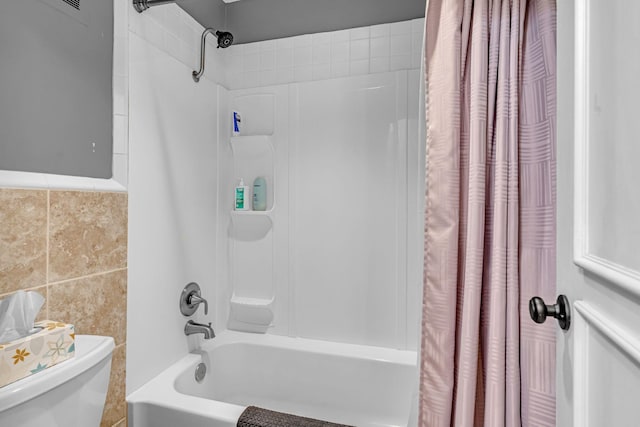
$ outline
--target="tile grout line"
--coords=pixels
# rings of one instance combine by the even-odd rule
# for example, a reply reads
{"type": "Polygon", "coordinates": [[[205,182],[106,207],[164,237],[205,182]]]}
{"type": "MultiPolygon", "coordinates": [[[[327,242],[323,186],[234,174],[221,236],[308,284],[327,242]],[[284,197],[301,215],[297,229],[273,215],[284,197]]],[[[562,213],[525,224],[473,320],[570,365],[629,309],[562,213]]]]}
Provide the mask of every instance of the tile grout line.
{"type": "Polygon", "coordinates": [[[50,238],[50,190],[47,190],[47,206],[46,213],[47,217],[46,226],[46,270],[45,275],[46,289],[46,318],[49,319],[49,307],[50,303],[49,298],[49,263],[50,252],[49,248],[50,238]]]}
{"type": "Polygon", "coordinates": [[[0,299],[6,298],[6,297],[14,294],[19,291],[24,291],[26,292],[31,291],[35,291],[42,288],[48,289],[46,284],[42,284],[42,285],[35,286],[22,289],[15,290],[0,294],[0,299]]]}
{"type": "Polygon", "coordinates": [[[66,279],[54,282],[48,283],[48,287],[49,286],[64,284],[75,281],[83,279],[92,278],[97,276],[104,275],[112,273],[124,271],[128,270],[128,267],[125,266],[110,270],[107,270],[90,274],[84,276],[80,276],[68,279],[66,279]]]}
{"type": "Polygon", "coordinates": [[[49,289],[48,284],[45,288],[46,296],[46,319],[49,320],[50,320],[49,311],[49,302],[50,296],[49,298],[50,292],[49,294],[49,289]]]}

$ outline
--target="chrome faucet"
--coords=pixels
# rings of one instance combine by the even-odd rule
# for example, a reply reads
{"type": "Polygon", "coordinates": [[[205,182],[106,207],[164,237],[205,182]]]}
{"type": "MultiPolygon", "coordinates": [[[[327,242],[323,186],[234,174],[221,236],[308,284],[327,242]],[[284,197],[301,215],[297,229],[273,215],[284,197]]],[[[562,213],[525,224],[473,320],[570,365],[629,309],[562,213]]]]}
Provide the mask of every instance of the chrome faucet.
{"type": "Polygon", "coordinates": [[[210,322],[208,325],[195,322],[193,320],[189,320],[186,324],[184,329],[185,335],[189,336],[189,335],[201,333],[203,334],[205,339],[211,339],[215,337],[215,333],[211,326],[210,322]]]}
{"type": "MultiPolygon", "coordinates": [[[[194,314],[200,304],[204,304],[205,315],[208,314],[208,302],[201,295],[201,291],[199,285],[194,282],[190,282],[184,289],[180,297],[180,307],[181,313],[185,316],[190,316],[194,314]]],[[[190,320],[185,324],[184,333],[188,336],[194,334],[202,333],[205,339],[211,339],[215,337],[214,331],[211,327],[211,323],[207,324],[201,324],[190,320]]]]}

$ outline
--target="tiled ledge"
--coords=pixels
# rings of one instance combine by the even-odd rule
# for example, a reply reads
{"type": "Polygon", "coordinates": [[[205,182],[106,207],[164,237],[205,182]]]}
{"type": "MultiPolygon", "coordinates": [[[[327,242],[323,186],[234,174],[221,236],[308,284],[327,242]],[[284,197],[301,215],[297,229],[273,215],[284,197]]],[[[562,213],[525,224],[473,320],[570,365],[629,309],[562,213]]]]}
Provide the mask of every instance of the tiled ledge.
{"type": "Polygon", "coordinates": [[[114,155],[114,178],[110,179],[104,179],[37,173],[0,170],[0,188],[49,189],[97,191],[120,192],[127,192],[127,187],[126,173],[128,160],[126,155],[118,156],[118,163],[116,166],[114,155]]]}

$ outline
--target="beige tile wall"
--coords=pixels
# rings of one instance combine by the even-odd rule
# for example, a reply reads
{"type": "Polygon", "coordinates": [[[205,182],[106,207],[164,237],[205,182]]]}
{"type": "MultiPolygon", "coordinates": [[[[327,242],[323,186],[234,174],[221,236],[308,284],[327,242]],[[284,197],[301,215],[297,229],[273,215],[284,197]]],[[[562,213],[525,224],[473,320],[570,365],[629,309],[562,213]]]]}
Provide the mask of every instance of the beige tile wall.
{"type": "Polygon", "coordinates": [[[127,267],[127,195],[122,193],[41,190],[0,189],[0,300],[18,290],[36,290],[47,298],[39,317],[75,324],[78,333],[114,336],[116,347],[113,354],[110,384],[101,427],[126,426],[125,377],[127,267]]]}

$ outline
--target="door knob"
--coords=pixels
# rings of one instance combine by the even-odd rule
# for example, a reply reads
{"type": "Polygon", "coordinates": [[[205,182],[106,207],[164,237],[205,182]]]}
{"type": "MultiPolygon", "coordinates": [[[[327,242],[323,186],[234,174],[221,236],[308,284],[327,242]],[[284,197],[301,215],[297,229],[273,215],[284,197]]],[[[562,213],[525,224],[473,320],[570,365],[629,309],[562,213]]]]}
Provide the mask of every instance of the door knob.
{"type": "Polygon", "coordinates": [[[530,299],[529,304],[529,312],[533,321],[537,323],[544,323],[547,317],[550,316],[558,320],[559,325],[561,329],[567,331],[570,327],[571,318],[570,313],[570,304],[568,298],[564,295],[558,295],[555,305],[547,305],[542,298],[536,296],[530,299]]]}

